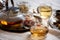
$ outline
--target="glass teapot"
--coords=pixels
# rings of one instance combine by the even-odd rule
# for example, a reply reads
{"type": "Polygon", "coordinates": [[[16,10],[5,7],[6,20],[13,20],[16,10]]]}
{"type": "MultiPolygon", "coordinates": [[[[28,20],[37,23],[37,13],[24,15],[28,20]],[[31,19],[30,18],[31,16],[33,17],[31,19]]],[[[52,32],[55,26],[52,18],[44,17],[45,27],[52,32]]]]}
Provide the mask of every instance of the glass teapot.
{"type": "Polygon", "coordinates": [[[18,15],[18,12],[16,12],[17,11],[11,10],[11,9],[6,12],[2,12],[0,13],[0,25],[2,25],[1,28],[3,28],[3,29],[10,29],[13,30],[13,29],[16,29],[19,28],[23,26],[23,19],[21,18],[21,15],[20,16],[18,15]],[[19,17],[18,16],[19,16],[19,17]]]}

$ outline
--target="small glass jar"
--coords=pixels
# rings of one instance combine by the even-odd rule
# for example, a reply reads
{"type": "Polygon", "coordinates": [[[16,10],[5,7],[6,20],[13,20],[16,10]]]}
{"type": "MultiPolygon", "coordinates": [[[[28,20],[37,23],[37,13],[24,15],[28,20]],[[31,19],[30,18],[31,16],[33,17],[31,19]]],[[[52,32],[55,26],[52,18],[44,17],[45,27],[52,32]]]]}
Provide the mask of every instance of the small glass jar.
{"type": "Polygon", "coordinates": [[[23,2],[25,1],[21,2],[22,3],[18,4],[19,12],[25,14],[27,14],[29,10],[28,2],[23,2]]]}

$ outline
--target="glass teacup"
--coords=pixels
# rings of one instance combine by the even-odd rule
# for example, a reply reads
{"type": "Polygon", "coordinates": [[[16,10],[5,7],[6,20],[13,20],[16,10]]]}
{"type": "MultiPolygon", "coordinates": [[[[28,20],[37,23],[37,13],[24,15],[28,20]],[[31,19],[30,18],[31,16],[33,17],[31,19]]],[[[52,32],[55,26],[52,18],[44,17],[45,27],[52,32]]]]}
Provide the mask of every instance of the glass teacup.
{"type": "Polygon", "coordinates": [[[45,39],[48,32],[48,28],[38,23],[33,27],[32,26],[30,31],[31,33],[31,40],[41,40],[45,39]]]}

